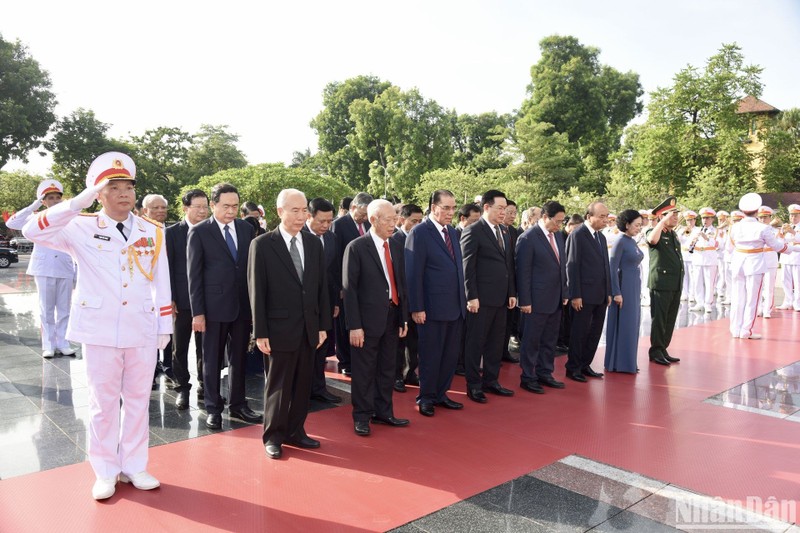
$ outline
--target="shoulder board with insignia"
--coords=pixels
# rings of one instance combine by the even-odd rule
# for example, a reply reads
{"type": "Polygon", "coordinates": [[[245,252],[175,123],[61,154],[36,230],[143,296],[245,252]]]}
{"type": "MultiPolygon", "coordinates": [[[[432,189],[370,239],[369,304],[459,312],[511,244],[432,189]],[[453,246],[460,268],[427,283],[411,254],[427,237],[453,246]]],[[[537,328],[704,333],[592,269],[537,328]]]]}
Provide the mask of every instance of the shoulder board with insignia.
{"type": "Polygon", "coordinates": [[[79,216],[93,217],[97,217],[98,215],[98,213],[88,213],[83,212],[79,213],[79,216]]]}
{"type": "Polygon", "coordinates": [[[140,218],[158,227],[163,227],[163,224],[155,220],[143,215],[140,215],[140,218]]]}

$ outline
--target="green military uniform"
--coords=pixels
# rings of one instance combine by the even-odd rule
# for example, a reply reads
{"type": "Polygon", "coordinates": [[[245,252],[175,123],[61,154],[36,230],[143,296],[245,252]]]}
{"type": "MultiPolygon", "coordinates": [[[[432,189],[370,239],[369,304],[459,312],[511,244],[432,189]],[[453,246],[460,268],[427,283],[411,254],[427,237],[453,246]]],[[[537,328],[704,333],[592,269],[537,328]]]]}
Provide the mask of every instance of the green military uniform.
{"type": "MultiPolygon", "coordinates": [[[[649,244],[649,270],[648,285],[651,297],[651,346],[649,352],[651,360],[659,355],[668,357],[667,348],[670,344],[680,305],[680,301],[684,271],[680,243],[677,235],[673,230],[663,231],[659,241],[655,245],[649,244]]],[[[655,228],[646,231],[647,237],[655,228]]]]}

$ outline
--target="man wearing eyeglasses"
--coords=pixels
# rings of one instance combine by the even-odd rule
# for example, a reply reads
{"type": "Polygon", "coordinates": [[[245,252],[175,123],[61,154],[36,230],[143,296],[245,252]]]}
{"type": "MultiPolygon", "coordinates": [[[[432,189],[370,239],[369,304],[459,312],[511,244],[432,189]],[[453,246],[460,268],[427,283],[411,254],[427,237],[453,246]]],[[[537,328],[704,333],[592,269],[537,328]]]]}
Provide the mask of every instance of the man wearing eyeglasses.
{"type": "MultiPolygon", "coordinates": [[[[173,314],[172,368],[176,384],[176,407],[181,410],[189,408],[190,376],[188,365],[188,352],[192,331],[192,316],[189,295],[186,252],[188,230],[208,217],[208,199],[206,193],[198,189],[191,189],[182,198],[182,206],[185,216],[182,221],[169,227],[165,231],[166,250],[169,264],[173,314]]],[[[197,393],[199,400],[203,397],[202,333],[194,332],[197,370],[199,385],[197,393]]]]}

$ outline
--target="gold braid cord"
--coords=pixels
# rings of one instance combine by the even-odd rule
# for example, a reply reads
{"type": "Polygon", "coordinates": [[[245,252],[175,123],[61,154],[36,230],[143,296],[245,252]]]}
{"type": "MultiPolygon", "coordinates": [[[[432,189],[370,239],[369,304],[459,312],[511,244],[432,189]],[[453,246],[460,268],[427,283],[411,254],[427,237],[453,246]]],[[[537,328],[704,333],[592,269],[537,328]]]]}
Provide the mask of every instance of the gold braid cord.
{"type": "Polygon", "coordinates": [[[162,248],[163,238],[163,231],[160,226],[156,226],[156,241],[149,272],[146,273],[139,260],[139,255],[136,251],[134,246],[132,245],[128,247],[129,268],[132,276],[133,274],[133,265],[134,261],[139,270],[148,280],[152,282],[155,269],[158,257],[162,248]]]}

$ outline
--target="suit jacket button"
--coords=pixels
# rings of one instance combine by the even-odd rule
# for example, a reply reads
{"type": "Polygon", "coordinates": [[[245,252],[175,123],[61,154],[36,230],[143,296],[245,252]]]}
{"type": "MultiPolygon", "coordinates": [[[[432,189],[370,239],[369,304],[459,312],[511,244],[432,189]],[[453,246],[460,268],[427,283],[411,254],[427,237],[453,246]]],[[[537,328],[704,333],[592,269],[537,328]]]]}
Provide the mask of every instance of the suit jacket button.
{"type": "Polygon", "coordinates": [[[122,255],[126,254],[126,249],[122,249],[121,252],[121,254],[124,254],[122,255]]]}
{"type": "Polygon", "coordinates": [[[124,267],[123,265],[121,268],[122,271],[125,271],[126,269],[125,265],[124,267]]]}
{"type": "Polygon", "coordinates": [[[123,288],[127,288],[128,284],[127,283],[123,283],[123,288]]]}

